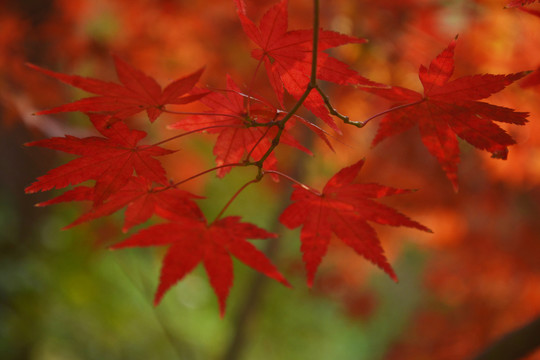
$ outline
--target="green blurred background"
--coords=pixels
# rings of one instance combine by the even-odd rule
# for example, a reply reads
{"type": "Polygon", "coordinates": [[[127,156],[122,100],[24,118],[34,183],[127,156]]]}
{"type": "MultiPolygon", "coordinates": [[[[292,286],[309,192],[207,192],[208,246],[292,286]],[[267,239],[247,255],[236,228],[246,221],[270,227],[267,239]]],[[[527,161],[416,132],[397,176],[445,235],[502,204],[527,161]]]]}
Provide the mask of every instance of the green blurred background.
{"type": "MultiPolygon", "coordinates": [[[[275,261],[296,288],[289,290],[276,282],[264,280],[253,271],[235,260],[235,280],[224,319],[220,319],[215,296],[201,267],[170,290],[157,308],[151,304],[158,279],[162,249],[136,249],[109,251],[105,246],[124,237],[116,231],[123,218],[119,214],[65,231],[59,230],[79,215],[81,208],[73,204],[37,208],[31,205],[45,197],[38,195],[24,195],[24,187],[58,159],[46,159],[34,149],[22,147],[28,135],[22,128],[3,135],[2,168],[11,170],[2,174],[0,220],[1,247],[0,276],[0,352],[2,359],[226,359],[381,359],[395,338],[399,337],[422,293],[419,277],[422,270],[422,256],[417,249],[409,248],[394,265],[401,278],[399,288],[383,274],[374,276],[362,293],[368,293],[376,304],[366,304],[361,316],[351,316],[339,301],[319,291],[307,289],[303,272],[293,266],[299,261],[298,231],[288,231],[279,241],[275,261]],[[239,327],[245,333],[236,350],[230,349],[239,327]],[[246,307],[252,307],[240,326],[238,317],[246,313],[246,307]]],[[[229,210],[229,214],[242,214],[246,220],[275,231],[276,205],[270,194],[261,193],[261,188],[247,188],[229,210]]],[[[200,204],[208,215],[216,214],[231,194],[231,190],[240,187],[245,175],[234,171],[225,181],[211,176],[206,186],[205,196],[214,201],[205,201],[200,204]]]]}

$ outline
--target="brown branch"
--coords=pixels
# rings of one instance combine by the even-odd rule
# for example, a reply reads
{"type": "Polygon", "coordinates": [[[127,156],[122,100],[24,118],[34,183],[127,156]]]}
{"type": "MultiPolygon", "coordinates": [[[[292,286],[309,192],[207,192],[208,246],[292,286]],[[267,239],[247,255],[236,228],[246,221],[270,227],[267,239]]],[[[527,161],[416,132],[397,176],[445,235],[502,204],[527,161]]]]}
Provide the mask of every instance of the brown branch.
{"type": "Polygon", "coordinates": [[[478,355],[471,360],[516,360],[521,359],[527,355],[540,348],[540,315],[537,318],[521,327],[506,334],[487,347],[478,355]]]}
{"type": "MultiPolygon", "coordinates": [[[[241,357],[243,348],[249,335],[249,322],[253,320],[257,314],[263,297],[266,285],[268,282],[268,277],[256,271],[252,276],[240,305],[239,310],[234,320],[234,329],[236,330],[231,341],[221,360],[236,360],[241,357]]],[[[307,89],[295,105],[279,123],[279,129],[272,143],[272,145],[259,161],[254,163],[259,167],[259,176],[263,176],[262,164],[265,160],[278,144],[286,122],[293,116],[303,103],[311,91],[317,87],[316,80],[317,49],[319,28],[319,0],[314,0],[314,15],[313,46],[311,76],[307,89]]],[[[264,251],[269,259],[275,259],[278,252],[280,242],[278,238],[265,243],[264,251]]],[[[297,160],[297,164],[293,165],[294,173],[290,178],[297,178],[301,172],[301,161],[297,160]]],[[[285,207],[290,194],[282,193],[280,199],[281,207],[285,207]]],[[[279,232],[278,228],[282,227],[277,219],[274,225],[275,232],[279,232]]],[[[313,141],[313,132],[308,132],[310,140],[313,141]]]]}
{"type": "MultiPolygon", "coordinates": [[[[264,295],[266,285],[269,278],[256,271],[252,276],[249,284],[245,292],[245,296],[242,301],[241,305],[234,321],[234,325],[235,333],[222,359],[223,360],[235,360],[239,359],[243,348],[249,335],[248,331],[249,323],[256,315],[264,295]]],[[[279,249],[279,238],[271,241],[265,242],[265,247],[264,251],[269,259],[275,259],[279,249]]],[[[304,95],[291,111],[284,118],[285,121],[292,117],[303,102],[309,93],[314,87],[311,81],[304,95]]],[[[314,0],[314,24],[318,25],[314,27],[314,42],[318,42],[318,34],[319,4],[318,0],[314,0]]],[[[295,174],[292,174],[291,178],[297,178],[302,172],[301,162],[298,157],[293,167],[295,174]]],[[[313,46],[312,77],[312,82],[316,74],[316,62],[317,46],[313,46]]],[[[281,207],[285,207],[290,194],[283,193],[280,197],[281,207]]],[[[277,219],[273,227],[277,230],[280,226],[279,221],[277,219]]],[[[308,132],[309,139],[313,141],[313,132],[308,132]]],[[[279,142],[280,131],[276,137],[279,142]]]]}

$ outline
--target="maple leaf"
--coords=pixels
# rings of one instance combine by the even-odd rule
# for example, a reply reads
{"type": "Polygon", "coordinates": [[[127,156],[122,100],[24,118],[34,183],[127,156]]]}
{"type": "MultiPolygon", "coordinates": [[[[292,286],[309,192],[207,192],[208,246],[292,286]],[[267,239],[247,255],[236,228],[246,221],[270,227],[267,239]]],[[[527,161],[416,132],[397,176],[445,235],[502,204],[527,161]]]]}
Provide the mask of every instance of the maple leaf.
{"type": "Polygon", "coordinates": [[[294,184],[295,189],[291,197],[294,202],[286,208],[279,218],[282,223],[290,229],[302,226],[300,238],[302,243],[301,248],[306,269],[308,286],[312,286],[314,277],[322,258],[326,253],[333,233],[356,252],[378,266],[389,275],[392,279],[397,280],[395,273],[384,255],[383,250],[374,229],[369,225],[367,221],[394,226],[405,226],[431,232],[428,228],[387,206],[377,203],[373,199],[396,194],[408,193],[410,190],[392,188],[376,184],[361,184],[353,182],[363,165],[364,159],[339,171],[328,181],[321,193],[317,193],[313,190],[294,184]]]}
{"type": "MultiPolygon", "coordinates": [[[[258,27],[246,16],[246,8],[243,0],[235,0],[238,15],[245,33],[260,48],[252,50],[252,56],[256,59],[264,62],[268,77],[282,107],[283,105],[284,88],[298,100],[306,90],[310,80],[312,62],[313,38],[313,30],[302,30],[288,31],[288,19],[287,0],[283,0],[272,7],[264,14],[258,27]]],[[[351,43],[363,43],[367,40],[334,32],[320,29],[317,56],[317,78],[343,85],[358,85],[381,86],[366,79],[359,75],[347,65],[322,51],[338,46],[351,43]]],[[[336,131],[341,133],[329,113],[324,101],[318,92],[312,91],[302,105],[306,107],[336,131]]]]}
{"type": "MultiPolygon", "coordinates": [[[[226,93],[211,92],[200,100],[213,111],[207,115],[200,115],[189,117],[169,126],[170,128],[191,131],[202,129],[207,132],[219,134],[213,150],[217,166],[241,162],[246,154],[250,152],[250,157],[256,161],[260,160],[271,146],[273,139],[277,136],[278,126],[261,126],[279,120],[285,113],[276,109],[268,103],[260,99],[242,94],[241,90],[231,77],[227,75],[227,89],[226,93]]],[[[300,117],[294,117],[285,124],[285,128],[280,137],[280,142],[299,149],[309,154],[312,154],[287,132],[293,125],[294,121],[299,119],[324,140],[329,143],[323,131],[300,117]]],[[[263,168],[268,169],[274,169],[277,162],[275,156],[272,152],[264,161],[263,168]]],[[[230,171],[232,167],[225,167],[217,170],[217,176],[222,177],[230,171]]]]}
{"type": "Polygon", "coordinates": [[[512,0],[505,6],[506,8],[519,7],[531,4],[537,1],[535,0],[512,0]]]}
{"type": "MultiPolygon", "coordinates": [[[[192,199],[201,197],[182,190],[167,186],[152,187],[152,182],[143,177],[131,177],[127,184],[122,188],[114,193],[104,202],[94,207],[63,229],[67,229],[85,222],[109,215],[127,206],[125,213],[124,225],[122,230],[125,232],[131,228],[146,221],[154,214],[169,220],[186,217],[198,219],[203,219],[202,212],[192,199]]],[[[37,204],[39,206],[44,206],[62,202],[92,200],[94,193],[91,187],[80,186],[50,200],[37,204]]]]}
{"type": "Polygon", "coordinates": [[[59,73],[44,69],[32,64],[27,64],[29,67],[63,82],[99,96],[80,99],[74,102],[36,113],[36,115],[75,111],[88,112],[98,112],[111,114],[120,119],[124,119],[145,110],[151,122],[155,121],[167,104],[186,104],[197,100],[205,94],[185,96],[194,86],[201,76],[203,69],[198,70],[187,76],[175,80],[162,90],[160,85],[152,78],[115,56],[114,60],[117,74],[122,85],[96,79],[59,73]]]}
{"type": "Polygon", "coordinates": [[[458,136],[477,148],[491,152],[493,157],[506,159],[509,146],[515,144],[513,138],[492,121],[522,125],[526,123],[527,113],[478,101],[502,90],[508,85],[531,72],[527,71],[506,75],[497,75],[489,74],[466,76],[449,81],[454,69],[454,49],[457,41],[453,40],[431,63],[429,67],[420,66],[419,77],[424,89],[423,94],[397,86],[386,89],[382,88],[363,88],[362,90],[370,92],[396,102],[395,109],[390,109],[388,114],[382,119],[377,133],[373,141],[373,147],[387,137],[400,133],[418,124],[423,143],[432,155],[436,157],[457,192],[458,188],[457,169],[459,158],[458,136]]]}
{"type": "Polygon", "coordinates": [[[38,146],[80,155],[80,157],[51,170],[25,189],[27,193],[49,190],[55,188],[59,189],[71,185],[75,185],[91,179],[96,180],[93,196],[95,204],[99,204],[126,184],[135,170],[137,174],[157,183],[166,185],[167,179],[161,163],[153,157],[170,154],[174,151],[155,146],[137,145],[138,142],[146,136],[146,132],[130,129],[122,122],[105,115],[89,114],[90,119],[98,131],[107,138],[93,136],[85,138],[78,138],[69,135],[27,143],[26,146],[38,146]]]}
{"type": "Polygon", "coordinates": [[[170,245],[163,260],[159,284],[155,295],[154,304],[158,305],[166,292],[175,284],[181,280],[202,261],[219,303],[221,317],[224,315],[228,294],[233,282],[233,266],[231,254],[247,265],[271,278],[276,280],[289,287],[290,285],[268,258],[246,239],[265,239],[278,237],[277,235],[266,231],[252,224],[240,222],[240,217],[227,217],[208,224],[204,220],[186,219],[178,219],[174,222],[156,225],[141,231],[110,248],[115,249],[134,247],[161,246],[170,245]]]}

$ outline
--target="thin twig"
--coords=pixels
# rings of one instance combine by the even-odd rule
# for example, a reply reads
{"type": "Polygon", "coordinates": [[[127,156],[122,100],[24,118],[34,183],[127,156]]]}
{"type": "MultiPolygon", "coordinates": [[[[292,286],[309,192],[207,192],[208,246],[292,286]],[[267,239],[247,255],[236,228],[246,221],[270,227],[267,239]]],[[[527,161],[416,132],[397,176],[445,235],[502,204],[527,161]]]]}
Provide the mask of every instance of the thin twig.
{"type": "Polygon", "coordinates": [[[232,163],[230,164],[226,164],[214,167],[210,169],[201,172],[188,178],[176,183],[174,183],[162,189],[156,191],[163,191],[168,189],[169,188],[175,187],[205,174],[222,168],[240,166],[246,166],[251,164],[249,163],[232,163]]]}
{"type": "Polygon", "coordinates": [[[266,174],[275,174],[284,178],[300,186],[304,189],[312,193],[317,196],[322,196],[322,193],[315,189],[293,178],[292,177],[278,171],[272,170],[263,170],[263,175],[266,174]]]}
{"type": "Polygon", "coordinates": [[[311,69],[310,84],[313,89],[317,86],[317,64],[318,50],[319,28],[319,0],[314,0],[314,6],[313,31],[312,60],[311,69]]]}
{"type": "Polygon", "coordinates": [[[173,136],[169,138],[153,144],[149,146],[157,146],[172,140],[198,132],[204,131],[216,128],[224,128],[228,127],[233,128],[238,128],[243,127],[240,125],[212,125],[214,126],[210,126],[193,130],[177,135],[173,136]]]}
{"type": "Polygon", "coordinates": [[[179,115],[190,115],[211,116],[222,116],[231,117],[235,118],[242,119],[242,117],[238,115],[234,114],[226,113],[204,112],[182,112],[169,110],[165,109],[161,109],[162,112],[179,115]]]}
{"type": "Polygon", "coordinates": [[[217,221],[236,198],[246,187],[253,183],[259,182],[261,178],[257,178],[248,182],[241,187],[231,198],[221,210],[216,217],[213,222],[217,221]]]}
{"type": "Polygon", "coordinates": [[[278,131],[276,135],[272,141],[271,145],[265,153],[255,164],[262,170],[262,165],[264,162],[273,151],[279,145],[281,136],[285,127],[285,123],[295,114],[308,96],[313,88],[310,83],[304,93],[291,110],[285,116],[282,120],[277,123],[278,131]]]}
{"type": "Polygon", "coordinates": [[[262,170],[262,164],[278,145],[286,123],[289,119],[293,117],[294,115],[305,101],[313,89],[317,88],[317,64],[318,50],[319,28],[319,0],[314,0],[313,42],[312,49],[312,54],[311,75],[309,84],[304,92],[293,107],[278,124],[279,129],[270,147],[264,155],[256,163],[260,170],[262,170]]]}
{"type": "Polygon", "coordinates": [[[401,109],[419,104],[427,100],[423,98],[419,100],[412,103],[403,104],[386,110],[376,114],[370,117],[362,122],[351,122],[352,125],[356,126],[361,127],[365,126],[368,122],[378,117],[388,113],[394,111],[401,109]],[[360,125],[355,125],[358,124],[360,125]]]}
{"type": "Polygon", "coordinates": [[[324,102],[330,113],[331,114],[337,117],[347,124],[355,124],[349,120],[349,117],[341,114],[331,105],[329,98],[320,87],[317,84],[316,89],[319,93],[323,99],[324,102]]]}

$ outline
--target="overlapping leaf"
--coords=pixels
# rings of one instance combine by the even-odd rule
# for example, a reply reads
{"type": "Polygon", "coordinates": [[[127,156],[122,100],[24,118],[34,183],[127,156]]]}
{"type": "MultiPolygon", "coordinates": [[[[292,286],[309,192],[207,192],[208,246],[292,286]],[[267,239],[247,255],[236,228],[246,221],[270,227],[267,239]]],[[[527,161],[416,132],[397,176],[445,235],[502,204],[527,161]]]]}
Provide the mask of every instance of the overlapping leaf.
{"type": "MultiPolygon", "coordinates": [[[[185,191],[168,186],[152,186],[151,182],[145,178],[139,176],[130,178],[127,184],[113,194],[104,202],[96,206],[64,228],[67,229],[87,221],[110,215],[127,206],[124,216],[125,217],[123,229],[124,232],[135,226],[144,222],[155,214],[165,219],[173,220],[185,217],[199,219],[203,218],[202,212],[192,199],[200,197],[185,191]]],[[[38,206],[42,206],[71,201],[93,200],[94,191],[92,187],[80,186],[55,198],[38,204],[38,206]]]]}
{"type": "Polygon", "coordinates": [[[67,135],[61,138],[57,137],[28,143],[27,146],[35,146],[44,147],[69,153],[79,155],[80,157],[51,170],[25,189],[27,193],[50,190],[54,188],[58,189],[81,183],[88,180],[96,180],[93,196],[96,205],[101,203],[126,184],[135,171],[149,181],[165,185],[167,181],[163,167],[154,157],[170,154],[174,151],[155,146],[137,145],[147,134],[143,131],[130,129],[122,122],[105,115],[91,114],[90,118],[95,127],[104,137],[95,137],[79,138],[67,135]]]}
{"type": "Polygon", "coordinates": [[[389,207],[376,202],[374,199],[395,194],[406,193],[410,190],[396,189],[376,184],[363,184],[355,183],[355,179],[364,163],[363,159],[353,165],[343,169],[333,176],[327,183],[321,193],[316,193],[312,190],[296,185],[291,198],[294,202],[280,215],[280,221],[286,226],[291,229],[301,226],[301,249],[307,273],[307,284],[311,286],[318,267],[327,249],[333,233],[357,253],[381,268],[393,279],[398,280],[386,258],[375,231],[368,223],[369,221],[381,224],[396,226],[405,226],[429,232],[430,230],[424,226],[389,207]]]}
{"type": "MultiPolygon", "coordinates": [[[[230,77],[227,77],[227,93],[211,92],[200,101],[212,109],[208,115],[197,115],[182,120],[170,126],[171,128],[181,129],[189,131],[203,129],[209,133],[219,134],[213,151],[215,156],[217,166],[241,162],[248,153],[254,161],[260,160],[271,146],[272,140],[276,137],[278,130],[277,126],[270,124],[280,120],[284,114],[262,100],[242,94],[241,90],[230,77]]],[[[298,119],[308,126],[329,144],[322,130],[299,117],[295,117],[286,123],[280,138],[280,142],[297,148],[308,153],[311,153],[287,132],[293,125],[294,120],[298,119]]],[[[275,168],[277,161],[272,152],[263,163],[264,169],[271,169],[275,168]]],[[[231,167],[219,168],[217,174],[221,177],[230,171],[231,167]]]]}
{"type": "Polygon", "coordinates": [[[73,75],[68,75],[44,69],[32,64],[27,65],[32,68],[63,82],[99,96],[80,99],[74,102],[43,111],[38,112],[37,115],[76,111],[87,112],[97,112],[111,114],[118,118],[124,119],[145,110],[151,122],[155,121],[167,104],[187,104],[198,99],[205,94],[187,95],[199,79],[204,69],[196,71],[188,76],[177,79],[162,90],[160,85],[152,78],[115,56],[114,58],[117,74],[121,84],[73,75]]]}
{"type": "Polygon", "coordinates": [[[228,294],[233,282],[233,266],[231,255],[233,255],[248,266],[287,286],[291,286],[266,256],[253,245],[245,240],[250,239],[263,239],[274,238],[277,234],[270,233],[250,223],[241,223],[239,217],[226,217],[208,225],[205,220],[186,219],[177,219],[177,221],[153,226],[143,230],[112,247],[114,249],[134,247],[163,246],[170,246],[163,261],[158,288],[155,295],[154,304],[159,304],[165,293],[174,285],[194,269],[198,264],[202,262],[208,275],[210,283],[218,299],[221,315],[224,315],[228,294]]]}
{"type": "Polygon", "coordinates": [[[424,88],[423,94],[397,86],[386,89],[382,88],[363,88],[368,91],[396,102],[396,109],[388,113],[382,120],[377,134],[373,141],[373,146],[386,138],[404,131],[418,124],[423,142],[432,155],[436,157],[455,189],[458,189],[457,170],[459,158],[458,136],[477,148],[491,152],[493,157],[506,159],[509,146],[515,144],[513,138],[492,121],[522,125],[527,122],[528,113],[516,112],[511,109],[478,101],[500,91],[513,82],[527,75],[529,71],[506,75],[494,75],[490,74],[466,76],[449,81],[454,69],[454,49],[456,45],[455,40],[433,60],[428,68],[420,66],[419,77],[424,88]]]}
{"type": "MultiPolygon", "coordinates": [[[[288,19],[287,0],[281,0],[266,12],[257,27],[246,15],[246,9],[244,0],[235,0],[239,17],[245,33],[259,48],[252,51],[252,56],[256,59],[264,62],[268,77],[282,107],[284,89],[297,99],[301,97],[307,87],[310,80],[312,59],[313,41],[313,30],[304,30],[288,31],[288,19]]],[[[317,57],[317,78],[343,85],[378,85],[360,76],[346,64],[330,56],[322,51],[338,46],[351,43],[363,43],[367,40],[325,30],[319,30],[319,37],[317,57]]],[[[313,90],[304,103],[306,107],[335,130],[340,132],[330,115],[321,96],[313,90]]]]}

